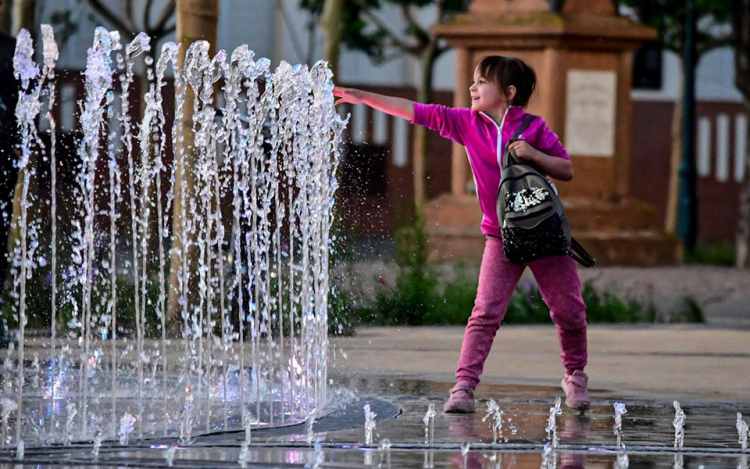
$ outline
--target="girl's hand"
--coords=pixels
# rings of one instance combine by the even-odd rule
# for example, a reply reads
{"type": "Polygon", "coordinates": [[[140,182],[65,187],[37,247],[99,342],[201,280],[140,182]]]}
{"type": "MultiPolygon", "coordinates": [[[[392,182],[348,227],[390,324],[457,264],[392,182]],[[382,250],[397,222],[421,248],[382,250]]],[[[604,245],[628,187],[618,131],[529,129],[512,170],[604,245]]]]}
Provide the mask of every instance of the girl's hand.
{"type": "Polygon", "coordinates": [[[341,103],[360,104],[364,102],[364,93],[360,90],[351,88],[337,87],[333,88],[333,95],[341,99],[336,100],[335,104],[337,105],[341,103]]]}
{"type": "Polygon", "coordinates": [[[516,140],[509,145],[508,148],[516,157],[532,162],[538,160],[539,152],[530,145],[524,140],[516,140]]]}

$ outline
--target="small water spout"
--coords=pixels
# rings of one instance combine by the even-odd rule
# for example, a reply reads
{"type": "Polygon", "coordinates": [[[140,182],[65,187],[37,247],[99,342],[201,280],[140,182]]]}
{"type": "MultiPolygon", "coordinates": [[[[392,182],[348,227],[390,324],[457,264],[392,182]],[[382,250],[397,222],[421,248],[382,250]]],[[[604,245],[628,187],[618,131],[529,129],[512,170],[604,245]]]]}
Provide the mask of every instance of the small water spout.
{"type": "Polygon", "coordinates": [[[365,445],[371,445],[373,441],[373,433],[376,427],[376,423],[375,418],[377,414],[371,411],[371,408],[369,404],[365,404],[364,407],[365,425],[364,423],[365,435],[365,445]]]}
{"type": "Polygon", "coordinates": [[[186,392],[183,408],[183,417],[180,424],[180,444],[185,445],[191,444],[192,436],[191,432],[193,423],[192,415],[193,399],[193,395],[190,387],[186,387],[185,394],[186,392]]]}
{"type": "Polygon", "coordinates": [[[490,399],[487,404],[487,411],[482,420],[483,422],[487,421],[491,416],[492,418],[491,426],[493,433],[493,444],[497,444],[502,437],[503,417],[503,413],[498,404],[494,399],[490,399]]]}
{"type": "Polygon", "coordinates": [[[66,410],[67,416],[65,430],[65,438],[64,443],[67,447],[71,442],[73,421],[77,413],[77,409],[75,403],[68,403],[66,406],[66,410]]]}
{"type": "Polygon", "coordinates": [[[613,430],[615,435],[617,439],[617,443],[616,443],[618,447],[623,447],[622,442],[622,415],[628,412],[624,403],[616,402],[614,404],[614,411],[615,413],[613,430]]]}
{"type": "Polygon", "coordinates": [[[557,436],[556,416],[557,416],[562,414],[561,403],[561,397],[556,397],[554,406],[550,408],[549,416],[547,422],[546,428],[547,436],[548,441],[551,443],[552,447],[556,449],[559,443],[558,434],[557,436]]]}
{"type": "Polygon", "coordinates": [[[683,448],[684,440],[684,428],[686,417],[685,413],[681,408],[679,402],[675,400],[673,403],[673,406],[675,410],[675,415],[672,424],[675,430],[674,435],[674,448],[680,450],[683,448]]]}
{"type": "Polygon", "coordinates": [[[747,452],[748,448],[748,424],[742,418],[742,414],[738,412],[736,422],[736,426],[738,433],[738,441],[740,445],[743,452],[747,452]]]}
{"type": "Polygon", "coordinates": [[[315,416],[314,412],[308,415],[306,422],[306,429],[305,433],[306,437],[306,443],[309,445],[313,444],[314,436],[314,430],[315,416]]]}
{"type": "Polygon", "coordinates": [[[425,426],[425,445],[431,446],[433,442],[434,438],[434,420],[436,415],[435,404],[431,403],[428,407],[428,411],[426,413],[423,418],[423,422],[425,426]]]}
{"type": "Polygon", "coordinates": [[[94,457],[94,459],[98,459],[103,437],[102,433],[100,429],[97,429],[93,440],[93,444],[92,453],[94,457]]]}
{"type": "Polygon", "coordinates": [[[119,437],[119,441],[121,445],[128,445],[129,435],[133,432],[136,419],[132,414],[126,412],[120,420],[118,433],[119,437]]]}

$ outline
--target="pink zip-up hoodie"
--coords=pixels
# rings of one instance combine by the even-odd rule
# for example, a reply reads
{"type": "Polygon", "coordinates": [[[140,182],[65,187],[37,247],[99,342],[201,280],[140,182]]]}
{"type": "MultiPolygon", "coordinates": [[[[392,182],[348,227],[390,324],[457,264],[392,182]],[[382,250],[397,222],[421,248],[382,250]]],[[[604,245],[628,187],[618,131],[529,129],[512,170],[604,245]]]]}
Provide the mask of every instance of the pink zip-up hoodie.
{"type": "MultiPolygon", "coordinates": [[[[438,132],[442,137],[450,139],[465,147],[473,174],[483,218],[480,231],[485,235],[500,236],[496,205],[497,194],[500,182],[503,150],[512,136],[529,115],[520,106],[510,106],[499,125],[488,114],[473,111],[468,108],[455,108],[432,104],[414,103],[414,117],[411,122],[438,132]]],[[[569,155],[554,132],[549,128],[541,117],[536,117],[518,138],[527,141],[532,147],[548,155],[568,159],[569,155]]]]}

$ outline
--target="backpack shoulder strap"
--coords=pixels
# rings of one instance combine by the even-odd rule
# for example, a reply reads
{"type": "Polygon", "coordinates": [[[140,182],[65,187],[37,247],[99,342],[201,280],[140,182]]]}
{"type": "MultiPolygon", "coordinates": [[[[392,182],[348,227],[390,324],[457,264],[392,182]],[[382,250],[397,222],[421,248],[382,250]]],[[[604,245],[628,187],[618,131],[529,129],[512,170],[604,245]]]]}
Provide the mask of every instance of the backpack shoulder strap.
{"type": "Polygon", "coordinates": [[[518,137],[530,124],[537,116],[533,115],[529,115],[526,119],[511,137],[510,141],[507,143],[511,143],[515,141],[518,137]]]}
{"type": "Polygon", "coordinates": [[[516,158],[509,152],[507,150],[508,145],[516,141],[518,137],[530,124],[537,116],[533,115],[529,115],[517,130],[516,130],[507,143],[505,147],[506,151],[504,152],[503,165],[504,168],[510,165],[516,163],[516,158]]]}

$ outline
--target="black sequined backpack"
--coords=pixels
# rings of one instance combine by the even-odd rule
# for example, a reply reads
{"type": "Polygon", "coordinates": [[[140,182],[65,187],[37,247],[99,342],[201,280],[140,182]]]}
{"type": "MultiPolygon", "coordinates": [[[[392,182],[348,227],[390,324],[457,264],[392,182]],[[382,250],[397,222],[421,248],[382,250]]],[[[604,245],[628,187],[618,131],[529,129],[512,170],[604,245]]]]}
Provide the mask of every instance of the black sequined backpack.
{"type": "Polygon", "coordinates": [[[535,260],[553,256],[569,255],[585,267],[592,267],[596,262],[570,234],[570,228],[560,199],[545,175],[507,150],[509,144],[517,140],[522,131],[526,129],[536,116],[529,116],[513,135],[508,143],[502,163],[502,176],[498,192],[497,210],[505,254],[510,261],[516,264],[525,264],[535,260]]]}

